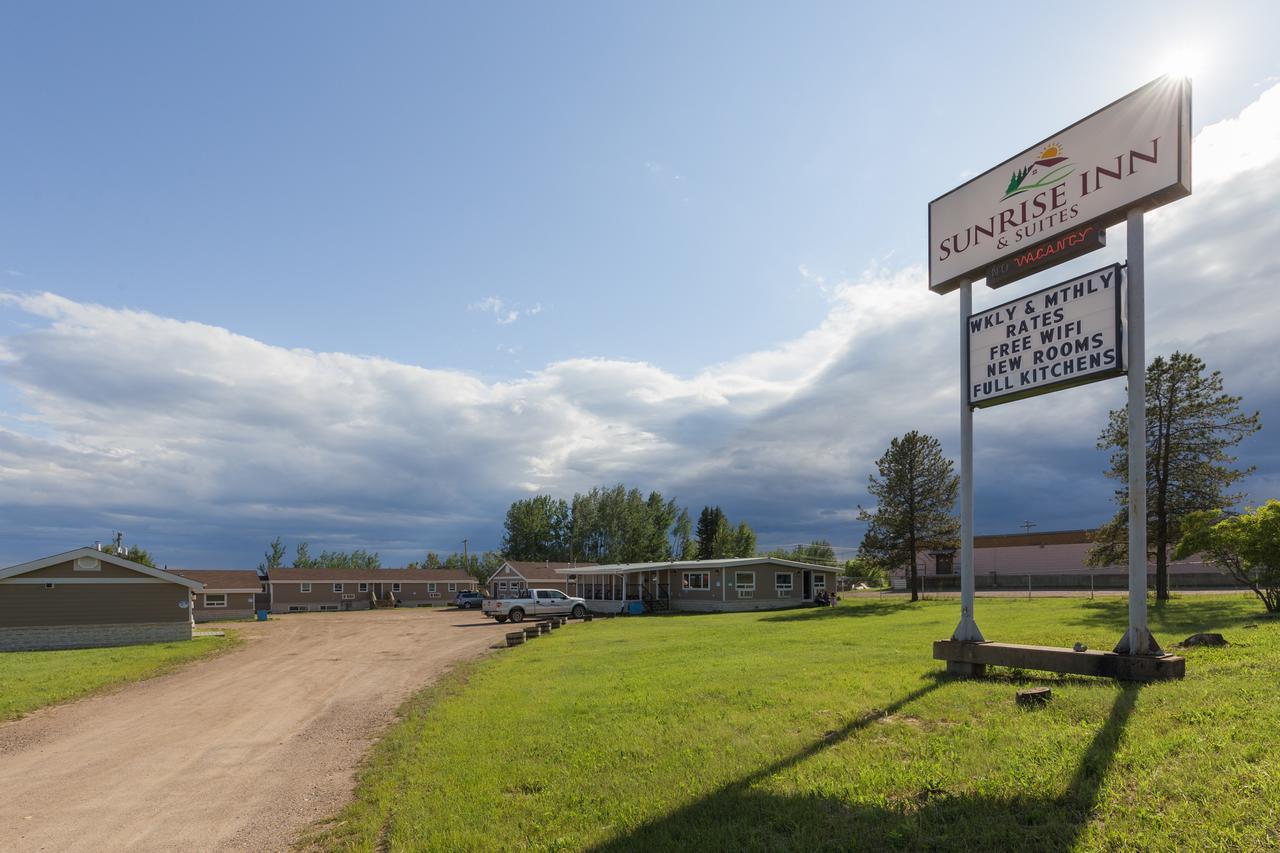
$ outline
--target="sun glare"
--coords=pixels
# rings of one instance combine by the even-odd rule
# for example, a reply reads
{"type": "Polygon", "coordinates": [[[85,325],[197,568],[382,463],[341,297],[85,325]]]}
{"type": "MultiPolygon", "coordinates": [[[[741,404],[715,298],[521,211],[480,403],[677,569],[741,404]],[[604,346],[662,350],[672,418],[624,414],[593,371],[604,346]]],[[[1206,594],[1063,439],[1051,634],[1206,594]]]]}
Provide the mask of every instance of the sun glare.
{"type": "Polygon", "coordinates": [[[1204,67],[1204,52],[1198,47],[1187,45],[1183,45],[1172,50],[1164,57],[1160,67],[1160,72],[1174,77],[1193,78],[1199,75],[1204,67]]]}

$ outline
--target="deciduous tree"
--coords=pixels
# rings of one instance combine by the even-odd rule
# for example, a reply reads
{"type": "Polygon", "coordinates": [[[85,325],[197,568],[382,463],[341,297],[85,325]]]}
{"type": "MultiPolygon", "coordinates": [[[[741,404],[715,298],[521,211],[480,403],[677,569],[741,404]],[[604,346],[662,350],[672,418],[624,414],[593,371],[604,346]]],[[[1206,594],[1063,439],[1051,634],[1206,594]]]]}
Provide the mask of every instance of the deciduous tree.
{"type": "Polygon", "coordinates": [[[1229,515],[1219,511],[1203,511],[1188,513],[1182,520],[1183,534],[1174,553],[1175,559],[1184,559],[1198,553],[1238,582],[1249,587],[1262,601],[1267,611],[1273,613],[1280,612],[1280,501],[1271,500],[1240,515],[1229,515]]]}

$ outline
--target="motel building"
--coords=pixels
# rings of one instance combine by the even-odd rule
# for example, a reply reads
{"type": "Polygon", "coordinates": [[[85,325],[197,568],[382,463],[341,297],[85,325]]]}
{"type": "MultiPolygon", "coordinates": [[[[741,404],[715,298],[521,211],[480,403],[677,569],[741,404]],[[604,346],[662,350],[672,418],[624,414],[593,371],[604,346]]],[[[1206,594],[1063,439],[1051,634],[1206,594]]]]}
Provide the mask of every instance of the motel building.
{"type": "MultiPolygon", "coordinates": [[[[974,568],[976,589],[1028,589],[1028,584],[1039,589],[1128,589],[1128,565],[1091,568],[1084,563],[1093,542],[1092,530],[1067,530],[974,536],[974,568]]],[[[916,562],[925,590],[959,589],[960,560],[957,552],[950,550],[921,551],[916,562]]],[[[1172,588],[1198,588],[1231,587],[1235,585],[1227,575],[1204,563],[1198,554],[1186,559],[1167,563],[1172,588]]],[[[899,575],[891,580],[895,588],[906,589],[907,579],[899,575]]],[[[1155,563],[1148,563],[1148,584],[1154,586],[1155,563]]]]}
{"type": "Polygon", "coordinates": [[[476,591],[478,582],[464,571],[445,569],[345,569],[323,568],[276,568],[268,571],[269,606],[272,613],[327,612],[371,609],[376,607],[415,606],[438,606],[450,604],[460,591],[476,591]]]}
{"type": "Polygon", "coordinates": [[[568,595],[584,598],[591,611],[602,613],[671,611],[716,612],[770,610],[803,606],[825,592],[835,592],[838,569],[771,557],[749,557],[728,559],[566,567],[555,570],[563,578],[568,595]]]}

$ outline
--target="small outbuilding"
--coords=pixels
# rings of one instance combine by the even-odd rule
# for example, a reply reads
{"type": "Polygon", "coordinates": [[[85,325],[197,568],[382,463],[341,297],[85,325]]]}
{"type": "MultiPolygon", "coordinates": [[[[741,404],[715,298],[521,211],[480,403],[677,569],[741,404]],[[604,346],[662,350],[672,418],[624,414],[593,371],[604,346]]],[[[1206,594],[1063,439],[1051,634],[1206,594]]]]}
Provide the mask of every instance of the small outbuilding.
{"type": "Polygon", "coordinates": [[[569,562],[505,560],[489,577],[485,583],[488,594],[494,597],[501,598],[517,595],[530,588],[556,589],[567,594],[573,594],[565,573],[571,570],[594,567],[598,564],[587,562],[569,562]]]}
{"type": "Polygon", "coordinates": [[[168,570],[172,573],[203,584],[203,589],[195,595],[193,610],[194,621],[198,623],[228,619],[241,619],[251,617],[258,608],[267,608],[267,582],[255,570],[168,570]]]}
{"type": "Polygon", "coordinates": [[[90,546],[0,569],[0,651],[74,648],[188,640],[192,637],[192,595],[203,588],[201,583],[164,570],[149,567],[90,546]]]}

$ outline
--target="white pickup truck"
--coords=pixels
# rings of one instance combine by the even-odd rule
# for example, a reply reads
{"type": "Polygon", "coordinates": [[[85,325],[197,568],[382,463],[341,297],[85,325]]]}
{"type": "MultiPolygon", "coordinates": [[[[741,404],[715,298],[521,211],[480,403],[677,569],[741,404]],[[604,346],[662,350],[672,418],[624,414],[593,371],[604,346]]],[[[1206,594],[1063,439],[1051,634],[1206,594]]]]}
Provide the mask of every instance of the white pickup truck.
{"type": "Polygon", "coordinates": [[[553,616],[570,616],[576,619],[582,619],[587,611],[584,599],[568,596],[559,590],[549,589],[527,589],[516,597],[485,600],[482,605],[482,613],[500,623],[510,621],[517,624],[527,618],[537,618],[553,616]]]}

